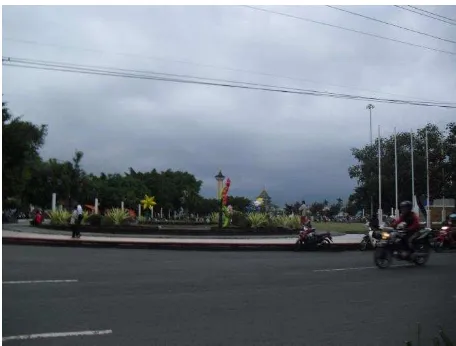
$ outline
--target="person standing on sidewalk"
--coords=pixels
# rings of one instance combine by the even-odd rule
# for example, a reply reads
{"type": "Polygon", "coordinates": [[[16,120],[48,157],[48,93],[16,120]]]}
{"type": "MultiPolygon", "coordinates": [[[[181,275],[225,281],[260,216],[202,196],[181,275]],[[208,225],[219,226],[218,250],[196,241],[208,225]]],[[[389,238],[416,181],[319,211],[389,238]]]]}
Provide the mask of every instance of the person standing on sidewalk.
{"type": "Polygon", "coordinates": [[[78,208],[75,206],[72,213],[71,212],[70,225],[72,231],[71,238],[76,238],[78,231],[78,208]]]}
{"type": "Polygon", "coordinates": [[[81,205],[79,203],[77,206],[78,219],[79,225],[82,223],[83,215],[83,210],[81,205]]]}
{"type": "Polygon", "coordinates": [[[72,238],[80,238],[79,225],[80,225],[79,218],[78,208],[79,207],[75,206],[71,216],[70,223],[70,224],[72,231],[72,238]]]}

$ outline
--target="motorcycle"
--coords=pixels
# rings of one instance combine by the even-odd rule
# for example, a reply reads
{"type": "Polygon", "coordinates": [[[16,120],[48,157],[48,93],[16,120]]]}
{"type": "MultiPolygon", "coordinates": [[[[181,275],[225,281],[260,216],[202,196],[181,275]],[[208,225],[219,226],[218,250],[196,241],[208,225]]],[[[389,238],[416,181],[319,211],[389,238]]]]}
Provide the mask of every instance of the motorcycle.
{"type": "Polygon", "coordinates": [[[433,242],[433,247],[436,252],[441,252],[446,249],[449,249],[456,248],[456,227],[446,226],[442,226],[439,232],[435,238],[433,242]]]}
{"type": "Polygon", "coordinates": [[[368,229],[368,231],[363,238],[360,243],[360,250],[363,251],[367,250],[369,248],[375,249],[376,245],[378,241],[379,240],[375,239],[374,234],[376,232],[380,232],[381,228],[377,229],[379,230],[374,229],[367,224],[366,226],[368,229]]]}
{"type": "Polygon", "coordinates": [[[295,244],[294,250],[299,251],[305,248],[309,248],[313,249],[322,248],[328,249],[333,241],[330,232],[316,233],[316,230],[309,225],[305,225],[299,233],[298,238],[295,244]]]}
{"type": "Polygon", "coordinates": [[[400,260],[409,262],[421,266],[425,265],[429,259],[430,255],[430,243],[432,235],[432,229],[423,229],[419,231],[419,236],[412,242],[416,252],[412,253],[405,246],[403,238],[406,233],[404,230],[398,229],[392,229],[390,230],[384,230],[378,234],[376,236],[378,240],[377,247],[374,254],[374,262],[377,267],[381,269],[387,269],[391,264],[393,258],[400,260]]]}

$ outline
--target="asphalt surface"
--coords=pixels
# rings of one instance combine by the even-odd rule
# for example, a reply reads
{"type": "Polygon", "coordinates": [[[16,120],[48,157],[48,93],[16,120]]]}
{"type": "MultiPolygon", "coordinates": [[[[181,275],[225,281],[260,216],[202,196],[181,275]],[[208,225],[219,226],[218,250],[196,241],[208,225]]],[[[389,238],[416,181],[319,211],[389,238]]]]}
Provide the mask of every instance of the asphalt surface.
{"type": "Polygon", "coordinates": [[[438,326],[442,325],[451,337],[456,340],[456,253],[434,254],[427,267],[397,267],[384,270],[373,268],[372,252],[313,253],[273,252],[212,252],[34,247],[30,246],[3,246],[3,337],[47,333],[111,330],[113,334],[6,341],[5,345],[199,345],[351,345],[403,345],[403,340],[416,338],[416,322],[422,323],[422,345],[430,345],[430,338],[436,334],[438,326]],[[70,282],[7,284],[12,281],[30,281],[34,280],[78,280],[70,282]]]}

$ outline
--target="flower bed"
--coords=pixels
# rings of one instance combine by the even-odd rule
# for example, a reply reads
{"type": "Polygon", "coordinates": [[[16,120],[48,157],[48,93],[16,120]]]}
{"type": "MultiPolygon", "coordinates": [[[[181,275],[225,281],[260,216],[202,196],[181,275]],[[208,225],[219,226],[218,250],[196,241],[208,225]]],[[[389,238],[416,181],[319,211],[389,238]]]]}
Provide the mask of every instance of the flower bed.
{"type": "MultiPolygon", "coordinates": [[[[205,236],[216,236],[225,235],[240,236],[263,235],[296,235],[300,226],[300,219],[296,216],[273,216],[263,213],[250,213],[246,214],[235,212],[232,215],[232,224],[228,227],[219,229],[215,224],[218,222],[218,213],[213,213],[210,217],[210,222],[192,222],[188,220],[175,220],[167,222],[156,220],[148,221],[143,218],[132,219],[127,212],[120,209],[113,208],[107,211],[105,215],[84,213],[82,224],[78,227],[82,233],[122,234],[141,235],[166,235],[175,236],[182,235],[205,236]]],[[[71,214],[67,211],[60,211],[48,212],[51,223],[40,227],[55,230],[70,230],[70,223],[71,214]]]]}

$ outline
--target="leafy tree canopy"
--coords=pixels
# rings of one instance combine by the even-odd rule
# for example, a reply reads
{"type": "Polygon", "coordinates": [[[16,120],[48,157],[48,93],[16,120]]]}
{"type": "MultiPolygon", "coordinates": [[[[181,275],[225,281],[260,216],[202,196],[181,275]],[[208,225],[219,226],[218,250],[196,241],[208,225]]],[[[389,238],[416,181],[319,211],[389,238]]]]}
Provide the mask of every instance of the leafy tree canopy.
{"type": "MultiPolygon", "coordinates": [[[[430,200],[444,197],[451,198],[456,198],[456,123],[452,122],[442,131],[436,125],[428,124],[425,128],[419,129],[413,134],[415,185],[415,195],[422,200],[426,194],[427,189],[426,174],[426,151],[425,144],[426,128],[428,133],[429,161],[430,189],[430,200]]],[[[352,211],[361,209],[370,210],[371,196],[374,202],[374,210],[378,209],[378,138],[376,143],[359,148],[353,148],[352,153],[357,163],[349,168],[349,177],[356,180],[359,184],[349,198],[348,206],[352,211]]],[[[394,135],[381,139],[382,191],[382,207],[384,211],[388,211],[395,207],[395,170],[394,135]]],[[[412,199],[411,158],[411,133],[397,133],[398,181],[398,189],[399,201],[412,199]]]]}

